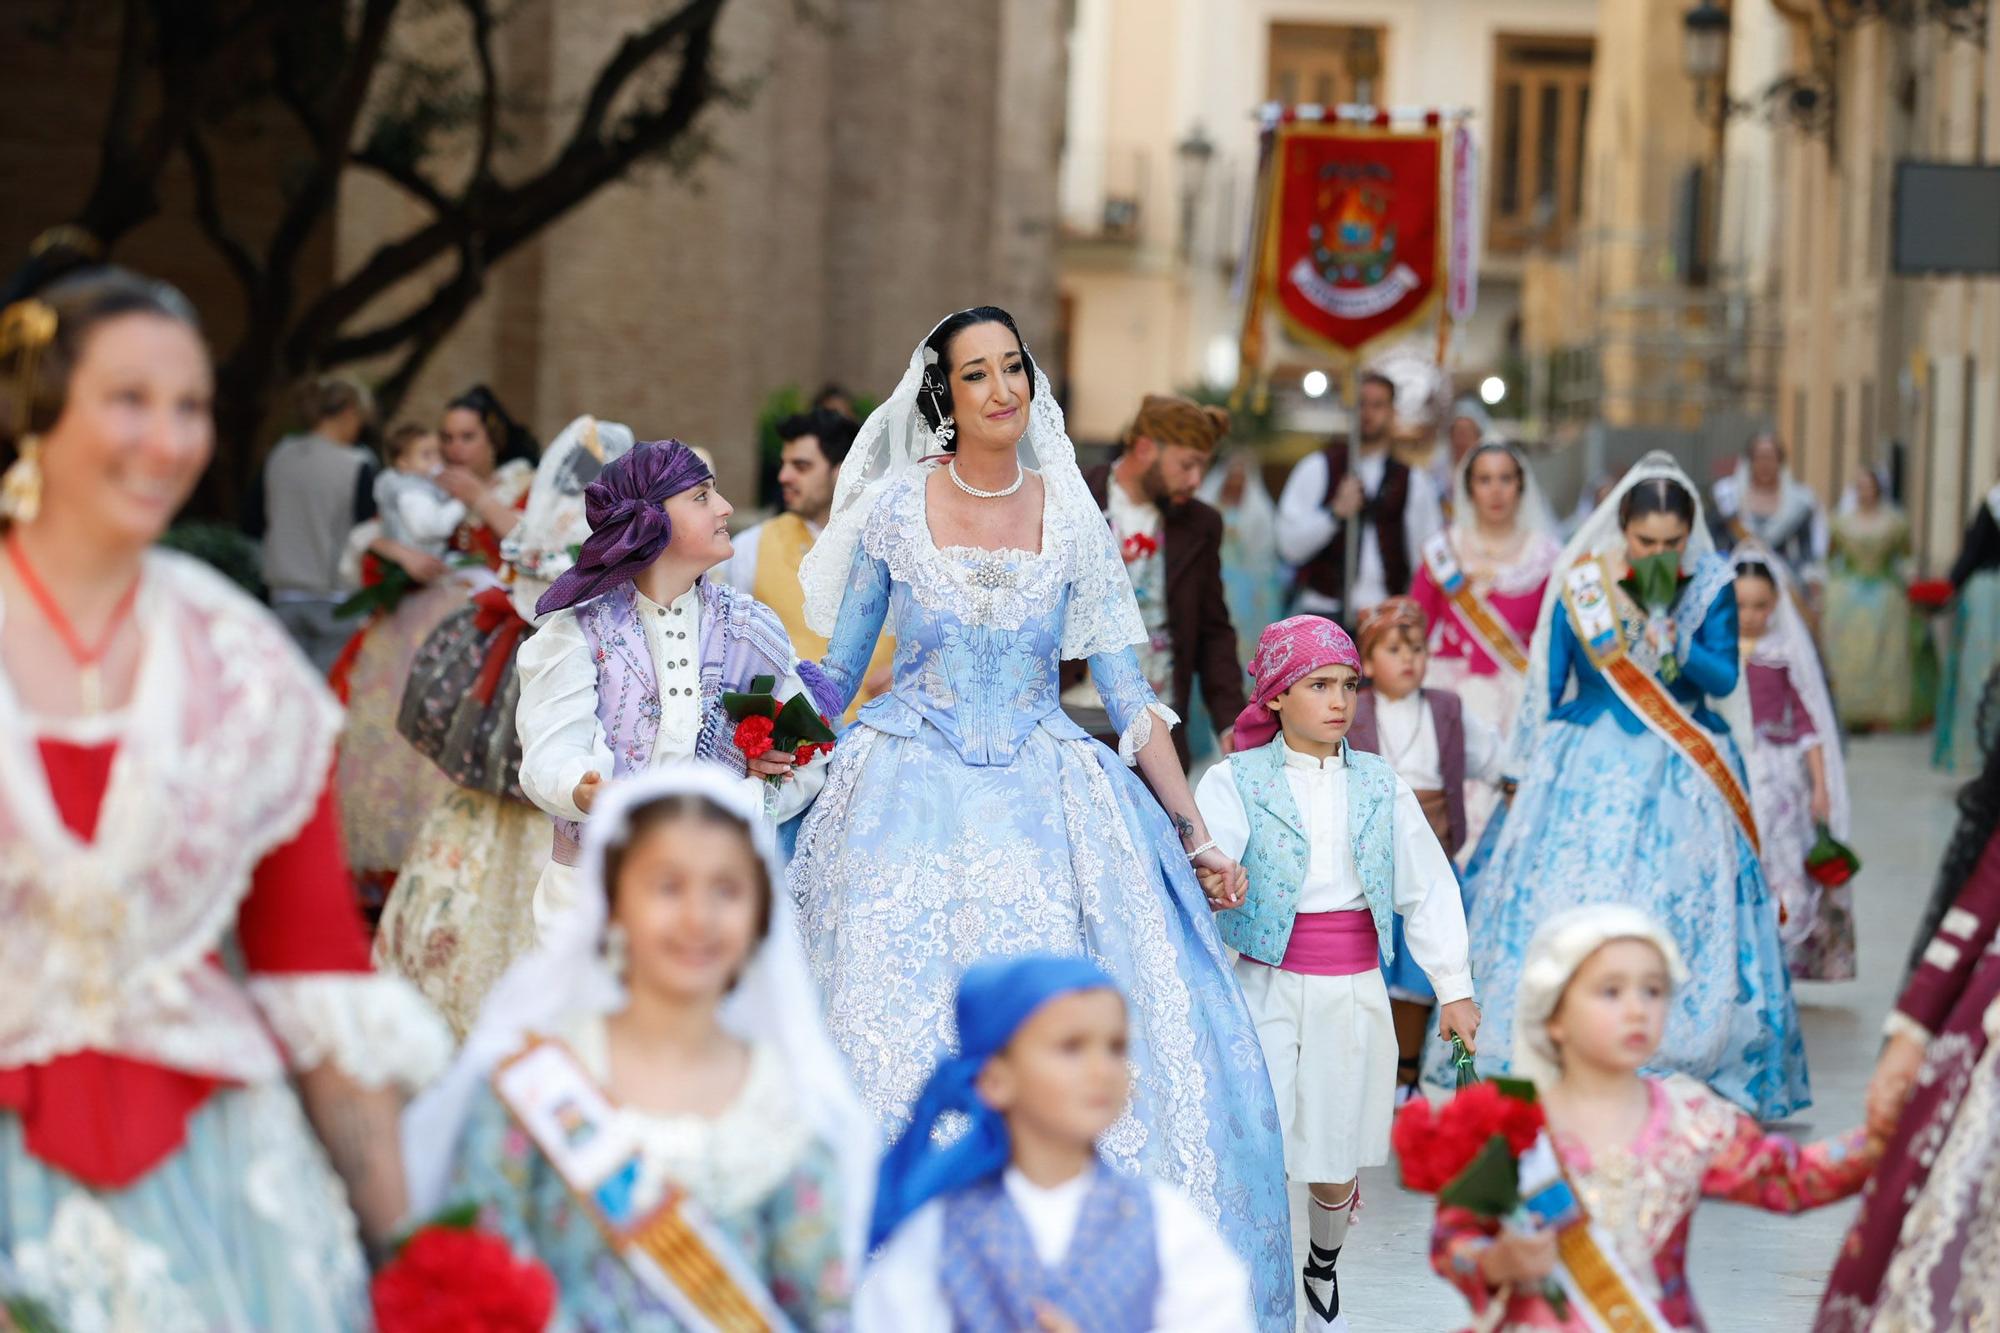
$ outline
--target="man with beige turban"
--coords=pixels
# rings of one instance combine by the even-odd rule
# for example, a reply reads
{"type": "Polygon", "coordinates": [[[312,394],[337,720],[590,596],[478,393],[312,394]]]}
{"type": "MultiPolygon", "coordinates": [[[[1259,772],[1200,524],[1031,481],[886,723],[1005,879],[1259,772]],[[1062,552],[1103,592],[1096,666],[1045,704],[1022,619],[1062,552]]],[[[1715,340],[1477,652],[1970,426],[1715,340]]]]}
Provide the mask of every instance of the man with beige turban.
{"type": "MultiPolygon", "coordinates": [[[[1085,471],[1085,479],[1111,527],[1133,585],[1148,638],[1137,650],[1141,668],[1160,699],[1185,719],[1197,674],[1209,717],[1225,728],[1244,705],[1243,677],[1221,579],[1222,515],[1193,496],[1230,424],[1227,411],[1176,396],[1147,395],[1112,462],[1085,471]]],[[[1116,739],[1083,663],[1065,663],[1063,703],[1069,714],[1099,737],[1116,739]]],[[[1189,747],[1183,727],[1173,733],[1183,766],[1189,762],[1189,747]]],[[[1226,732],[1220,743],[1225,754],[1229,747],[1226,732]]]]}

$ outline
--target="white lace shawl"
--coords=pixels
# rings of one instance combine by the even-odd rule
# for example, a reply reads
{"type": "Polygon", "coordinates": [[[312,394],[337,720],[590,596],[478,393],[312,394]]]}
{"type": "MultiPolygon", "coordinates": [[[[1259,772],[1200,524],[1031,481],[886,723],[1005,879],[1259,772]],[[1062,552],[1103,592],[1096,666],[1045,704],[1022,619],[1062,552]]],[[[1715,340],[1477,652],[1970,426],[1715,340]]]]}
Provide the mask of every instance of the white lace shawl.
{"type": "MultiPolygon", "coordinates": [[[[1553,618],[1560,610],[1566,573],[1584,558],[1621,552],[1623,535],[1618,516],[1623,497],[1643,481],[1662,479],[1674,481],[1687,491],[1695,505],[1694,519],[1681,562],[1683,571],[1695,571],[1705,558],[1716,556],[1714,541],[1705,520],[1700,491],[1668,452],[1655,450],[1633,465],[1587,518],[1559,554],[1541,604],[1529,652],[1530,668],[1505,772],[1515,779],[1524,773],[1554,706],[1563,700],[1552,697],[1549,667],[1553,618]]],[[[1739,747],[1750,744],[1750,716],[1747,693],[1741,674],[1731,695],[1713,702],[1739,747]]],[[[1709,610],[1705,598],[1675,625],[1683,653],[1709,610]]]]}
{"type": "Polygon", "coordinates": [[[137,609],[146,644],[130,706],[99,732],[119,745],[93,840],[79,841],[60,820],[35,745],[44,727],[26,712],[0,672],[0,921],[0,1067],[34,1064],[88,1049],[246,1082],[265,1080],[330,1059],[365,1082],[420,1082],[441,1066],[450,1042],[441,1022],[402,980],[365,973],[254,974],[248,990],[208,959],[231,929],[258,862],[305,827],[323,790],[342,716],[339,707],[271,615],[211,569],[185,556],[155,550],[146,558],[137,609]]]}
{"type": "MultiPolygon", "coordinates": [[[[1037,367],[1028,422],[1019,447],[1022,465],[1040,472],[1045,488],[1044,557],[1059,545],[1073,585],[1060,650],[1064,660],[1078,660],[1145,642],[1146,634],[1129,579],[1104,518],[1082,478],[1059,404],[1045,375],[1037,367]]],[[[927,456],[942,452],[917,411],[917,397],[925,366],[923,343],[919,343],[895,392],[867,418],[841,469],[828,523],[800,567],[807,623],[815,630],[832,637],[854,558],[872,514],[927,456]]]]}

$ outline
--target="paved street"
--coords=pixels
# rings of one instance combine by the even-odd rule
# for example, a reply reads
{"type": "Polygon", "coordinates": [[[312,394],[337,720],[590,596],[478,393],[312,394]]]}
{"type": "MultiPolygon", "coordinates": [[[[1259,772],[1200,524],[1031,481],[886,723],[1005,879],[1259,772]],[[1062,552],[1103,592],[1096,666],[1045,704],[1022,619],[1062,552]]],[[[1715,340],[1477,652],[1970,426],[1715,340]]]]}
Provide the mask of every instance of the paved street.
{"type": "MultiPolygon", "coordinates": [[[[1858,1123],[1881,1020],[1891,1004],[1911,937],[1952,823],[1952,796],[1959,782],[1928,769],[1929,737],[1864,738],[1851,743],[1849,771],[1856,811],[1855,847],[1867,866],[1856,886],[1861,975],[1855,983],[1802,985],[1799,991],[1816,1105],[1783,1129],[1800,1137],[1822,1136],[1858,1123]]],[[[1786,1220],[1731,1204],[1704,1203],[1693,1228],[1691,1281],[1711,1328],[1741,1330],[1806,1330],[1834,1252],[1852,1214],[1852,1203],[1786,1220]]],[[[1364,1174],[1364,1215],[1350,1236],[1340,1267],[1345,1310],[1353,1330],[1445,1330],[1464,1326],[1467,1310],[1460,1297],[1427,1269],[1431,1200],[1401,1190],[1391,1168],[1364,1174]]],[[[1303,1248],[1302,1204],[1295,1198],[1295,1232],[1303,1248]]]]}

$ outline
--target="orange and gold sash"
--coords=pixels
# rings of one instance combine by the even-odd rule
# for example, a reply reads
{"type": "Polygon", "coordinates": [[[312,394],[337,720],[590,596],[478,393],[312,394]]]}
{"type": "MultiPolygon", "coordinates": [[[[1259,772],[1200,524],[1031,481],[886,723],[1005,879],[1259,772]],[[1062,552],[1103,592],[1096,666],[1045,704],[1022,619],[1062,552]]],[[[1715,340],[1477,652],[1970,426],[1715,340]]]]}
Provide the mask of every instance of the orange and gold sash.
{"type": "Polygon", "coordinates": [[[1735,816],[1754,853],[1760,850],[1760,840],[1748,794],[1710,734],[1683,709],[1654,674],[1633,660],[1627,652],[1613,599],[1615,590],[1599,560],[1586,557],[1566,573],[1562,596],[1577,636],[1590,659],[1625,704],[1654,732],[1709,778],[1735,816]]]}
{"type": "Polygon", "coordinates": [[[1517,676],[1525,676],[1529,666],[1527,651],[1512,628],[1493,608],[1485,598],[1476,593],[1458,565],[1447,534],[1442,531],[1433,535],[1424,548],[1425,563],[1433,579],[1446,595],[1455,616],[1465,630],[1484,646],[1493,659],[1517,676]]]}
{"type": "Polygon", "coordinates": [[[492,1081],[497,1096],[561,1178],[574,1201],[595,1224],[608,1247],[683,1326],[700,1333],[790,1333],[793,1327],[772,1301],[754,1272],[689,1195],[671,1185],[651,1208],[641,1214],[633,1197],[641,1166],[639,1145],[620,1125],[610,1101],[564,1042],[532,1036],[522,1050],[497,1068],[492,1081]]]}
{"type": "Polygon", "coordinates": [[[1668,1333],[1672,1326],[1617,1256],[1616,1247],[1598,1233],[1593,1223],[1586,1218],[1561,1229],[1556,1236],[1559,1261],[1556,1276],[1570,1300],[1573,1316],[1594,1333],[1668,1333]]]}

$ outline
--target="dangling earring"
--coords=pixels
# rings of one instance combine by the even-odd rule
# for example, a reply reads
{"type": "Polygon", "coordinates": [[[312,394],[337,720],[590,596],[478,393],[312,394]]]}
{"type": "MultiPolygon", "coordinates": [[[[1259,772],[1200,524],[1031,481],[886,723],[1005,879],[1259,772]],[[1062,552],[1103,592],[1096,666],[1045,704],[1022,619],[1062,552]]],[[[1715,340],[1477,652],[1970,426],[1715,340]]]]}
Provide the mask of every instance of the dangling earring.
{"type": "Polygon", "coordinates": [[[602,955],[608,969],[619,982],[624,981],[628,965],[629,939],[627,931],[621,924],[613,923],[606,928],[603,941],[602,955]]]}
{"type": "Polygon", "coordinates": [[[37,435],[25,435],[18,442],[18,457],[0,477],[0,515],[15,523],[31,523],[38,515],[42,492],[42,471],[39,461],[41,442],[37,435]]]}
{"type": "Polygon", "coordinates": [[[940,445],[949,445],[955,437],[955,426],[954,419],[948,415],[942,418],[935,434],[940,445]]]}
{"type": "MultiPolygon", "coordinates": [[[[927,370],[923,377],[921,389],[931,397],[933,411],[939,416],[939,423],[932,433],[941,446],[949,445],[955,436],[955,425],[953,417],[942,410],[941,387],[938,382],[927,370]]],[[[936,354],[926,349],[927,358],[934,362],[936,354]]]]}

